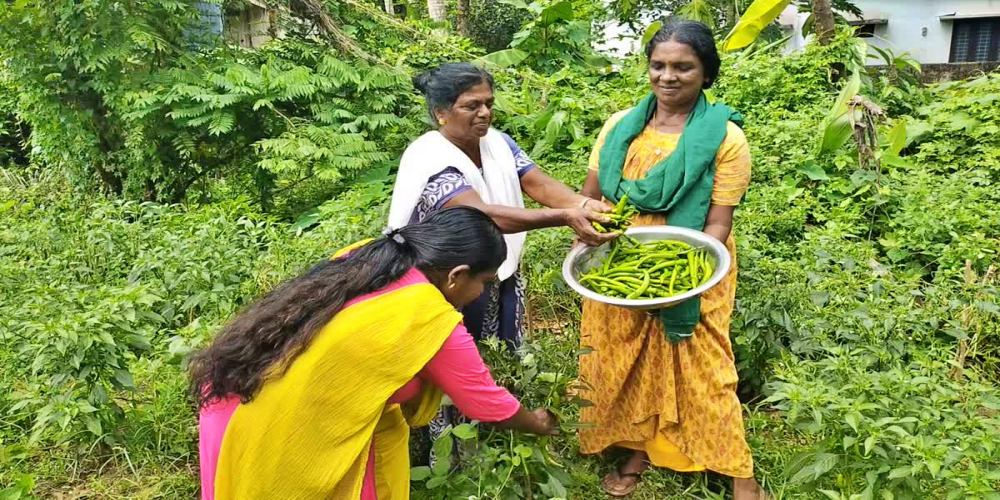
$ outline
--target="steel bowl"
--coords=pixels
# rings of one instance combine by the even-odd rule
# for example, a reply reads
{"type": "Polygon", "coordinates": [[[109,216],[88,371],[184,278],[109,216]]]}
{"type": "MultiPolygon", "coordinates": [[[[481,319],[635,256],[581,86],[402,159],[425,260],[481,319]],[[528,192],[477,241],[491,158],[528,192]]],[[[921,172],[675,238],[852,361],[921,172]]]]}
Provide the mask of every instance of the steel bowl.
{"type": "Polygon", "coordinates": [[[714,267],[714,272],[707,282],[685,293],[666,298],[646,299],[628,299],[606,296],[594,291],[579,283],[579,276],[600,264],[610,251],[610,242],[595,248],[581,244],[571,249],[563,264],[563,277],[570,287],[585,298],[612,305],[635,310],[645,310],[669,308],[692,298],[699,296],[719,283],[728,272],[732,264],[731,256],[724,244],[715,238],[703,232],[685,228],[665,225],[661,226],[642,226],[628,229],[625,234],[639,241],[672,240],[684,242],[698,249],[704,250],[714,267]]]}

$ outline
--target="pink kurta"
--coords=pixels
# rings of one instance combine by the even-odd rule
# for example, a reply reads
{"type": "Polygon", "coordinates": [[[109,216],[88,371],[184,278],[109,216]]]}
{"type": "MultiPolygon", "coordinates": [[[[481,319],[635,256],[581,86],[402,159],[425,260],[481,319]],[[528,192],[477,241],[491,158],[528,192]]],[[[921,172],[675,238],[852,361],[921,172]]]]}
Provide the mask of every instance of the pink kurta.
{"type": "MultiPolygon", "coordinates": [[[[447,339],[439,350],[418,375],[394,393],[386,404],[400,403],[418,396],[423,383],[431,383],[447,394],[458,409],[469,418],[485,422],[495,422],[510,419],[520,408],[520,403],[505,389],[496,384],[478,352],[474,340],[463,325],[459,324],[447,339]]],[[[214,483],[218,458],[225,431],[229,421],[239,404],[239,398],[232,397],[211,404],[201,409],[199,417],[199,446],[202,492],[202,500],[214,500],[214,483]]],[[[411,269],[402,278],[378,291],[355,298],[346,304],[345,308],[360,302],[409,285],[427,283],[426,277],[418,269],[411,269]]],[[[376,500],[374,448],[372,444],[361,496],[361,500],[376,500]]]]}

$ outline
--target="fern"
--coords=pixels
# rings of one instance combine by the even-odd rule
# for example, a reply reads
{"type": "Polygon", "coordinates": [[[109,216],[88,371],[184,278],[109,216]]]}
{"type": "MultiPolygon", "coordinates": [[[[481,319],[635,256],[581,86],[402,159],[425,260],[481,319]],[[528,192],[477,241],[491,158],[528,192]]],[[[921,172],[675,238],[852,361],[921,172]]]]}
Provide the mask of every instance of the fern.
{"type": "Polygon", "coordinates": [[[316,93],[317,87],[313,80],[313,73],[311,69],[302,66],[298,66],[290,70],[277,73],[270,82],[269,89],[287,100],[296,100],[311,97],[316,93]]]}
{"type": "Polygon", "coordinates": [[[230,132],[233,128],[236,119],[232,113],[218,111],[212,115],[208,128],[209,134],[217,136],[230,132]]]}
{"type": "Polygon", "coordinates": [[[360,84],[362,80],[360,74],[349,64],[329,54],[323,56],[317,67],[317,71],[321,74],[335,78],[338,82],[348,82],[355,85],[360,84]]]}
{"type": "Polygon", "coordinates": [[[257,164],[260,168],[278,174],[296,173],[301,176],[315,175],[323,179],[337,180],[343,177],[346,173],[359,171],[392,159],[390,154],[380,151],[377,143],[367,140],[362,134],[346,133],[328,126],[306,125],[284,133],[277,138],[261,140],[254,144],[260,158],[257,164]]]}

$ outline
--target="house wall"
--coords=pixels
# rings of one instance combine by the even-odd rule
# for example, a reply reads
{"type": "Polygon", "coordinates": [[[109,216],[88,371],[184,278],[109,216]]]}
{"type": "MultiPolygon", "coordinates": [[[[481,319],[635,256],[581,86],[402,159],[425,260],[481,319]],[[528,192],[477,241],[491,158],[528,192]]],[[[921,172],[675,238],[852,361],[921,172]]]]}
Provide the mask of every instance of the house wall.
{"type": "MultiPolygon", "coordinates": [[[[890,49],[896,53],[907,52],[922,64],[949,63],[953,22],[940,17],[951,14],[959,16],[994,15],[1000,18],[1000,0],[855,0],[855,4],[864,11],[864,19],[888,19],[888,24],[875,26],[875,37],[865,39],[870,45],[890,49]]],[[[794,51],[805,47],[805,40],[801,34],[801,27],[807,17],[808,13],[798,13],[793,6],[782,14],[780,21],[793,33],[786,50],[794,51]]]]}
{"type": "Polygon", "coordinates": [[[226,16],[224,25],[225,29],[224,35],[229,40],[247,48],[258,48],[271,39],[272,23],[272,16],[274,12],[253,4],[246,4],[239,10],[230,13],[226,16]]]}

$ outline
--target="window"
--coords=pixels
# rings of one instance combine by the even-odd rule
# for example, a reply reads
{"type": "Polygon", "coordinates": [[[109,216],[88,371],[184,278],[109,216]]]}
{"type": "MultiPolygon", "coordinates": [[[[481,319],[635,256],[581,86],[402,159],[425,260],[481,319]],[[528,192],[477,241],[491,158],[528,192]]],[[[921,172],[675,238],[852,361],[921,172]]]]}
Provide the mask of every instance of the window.
{"type": "Polygon", "coordinates": [[[879,26],[883,26],[888,23],[888,19],[878,18],[873,19],[863,19],[848,21],[848,24],[855,27],[855,36],[861,38],[871,38],[876,36],[876,31],[879,26]]]}
{"type": "Polygon", "coordinates": [[[988,18],[955,20],[953,25],[950,62],[977,62],[996,61],[1000,60],[1000,17],[988,18]]]}
{"type": "Polygon", "coordinates": [[[872,23],[862,24],[858,26],[855,32],[855,36],[862,38],[870,38],[874,37],[875,33],[876,24],[872,23]]]}

